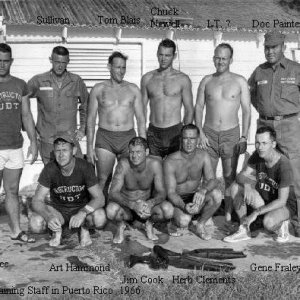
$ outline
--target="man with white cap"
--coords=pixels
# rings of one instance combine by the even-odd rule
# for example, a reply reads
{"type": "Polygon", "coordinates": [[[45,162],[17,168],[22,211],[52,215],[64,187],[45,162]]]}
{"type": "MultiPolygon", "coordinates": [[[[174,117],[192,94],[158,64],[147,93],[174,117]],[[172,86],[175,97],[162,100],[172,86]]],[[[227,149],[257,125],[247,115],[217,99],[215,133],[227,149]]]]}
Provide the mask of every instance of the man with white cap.
{"type": "Polygon", "coordinates": [[[298,220],[293,222],[296,235],[300,237],[300,141],[299,137],[300,127],[298,116],[300,109],[299,93],[300,79],[300,64],[285,58],[284,54],[285,48],[284,42],[285,36],[276,30],[265,34],[264,52],[267,61],[256,68],[249,80],[251,96],[251,101],[253,105],[259,113],[258,128],[264,126],[269,126],[275,130],[277,137],[277,144],[290,160],[293,173],[294,187],[297,200],[298,212],[298,220]]]}

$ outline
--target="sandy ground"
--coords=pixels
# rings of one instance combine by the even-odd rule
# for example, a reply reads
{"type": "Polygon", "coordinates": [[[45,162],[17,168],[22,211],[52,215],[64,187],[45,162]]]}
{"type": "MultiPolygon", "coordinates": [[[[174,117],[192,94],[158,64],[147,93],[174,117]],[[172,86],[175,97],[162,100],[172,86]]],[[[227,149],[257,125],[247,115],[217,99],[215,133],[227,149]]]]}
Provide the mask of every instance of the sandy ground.
{"type": "MultiPolygon", "coordinates": [[[[11,240],[9,228],[7,223],[8,219],[1,206],[0,225],[0,299],[16,299],[23,290],[25,299],[41,299],[45,296],[48,297],[72,295],[76,289],[88,291],[92,294],[97,295],[101,292],[115,291],[121,283],[119,270],[128,260],[129,254],[141,255],[150,251],[155,244],[151,241],[147,240],[142,230],[132,229],[126,231],[126,240],[120,245],[112,245],[112,238],[115,227],[109,223],[103,231],[98,231],[92,236],[93,245],[83,249],[79,247],[77,234],[66,231],[62,245],[56,249],[48,246],[49,234],[37,235],[35,244],[26,244],[11,240]],[[15,289],[16,295],[1,295],[1,289],[15,289]],[[94,267],[94,270],[77,271],[78,266],[94,267]]],[[[190,250],[201,248],[232,248],[238,251],[243,251],[248,256],[245,258],[230,260],[236,267],[233,276],[245,271],[261,272],[253,268],[264,266],[274,271],[289,272],[292,266],[300,266],[300,239],[293,237],[285,244],[277,244],[271,236],[262,230],[253,232],[255,236],[251,240],[233,244],[227,244],[221,241],[227,230],[223,216],[214,217],[214,224],[209,226],[209,230],[213,233],[213,239],[205,242],[189,231],[181,237],[170,237],[165,230],[165,226],[160,226],[156,232],[160,239],[154,243],[176,252],[181,252],[185,249],[190,250]]],[[[192,270],[179,269],[171,266],[166,270],[151,270],[147,265],[137,264],[130,270],[133,275],[132,283],[142,280],[158,281],[172,280],[173,276],[184,276],[192,270]]],[[[21,218],[22,228],[27,229],[28,219],[24,210],[21,218]]]]}

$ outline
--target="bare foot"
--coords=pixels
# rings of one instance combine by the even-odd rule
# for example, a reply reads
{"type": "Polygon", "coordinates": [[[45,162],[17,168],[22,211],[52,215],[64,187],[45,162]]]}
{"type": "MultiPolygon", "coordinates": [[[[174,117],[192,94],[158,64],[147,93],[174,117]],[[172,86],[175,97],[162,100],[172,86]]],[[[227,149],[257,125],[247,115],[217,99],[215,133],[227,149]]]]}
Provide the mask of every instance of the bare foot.
{"type": "Polygon", "coordinates": [[[167,225],[168,234],[171,236],[175,237],[179,237],[183,235],[183,230],[171,222],[170,221],[167,225]]]}
{"type": "Polygon", "coordinates": [[[61,231],[53,232],[54,237],[49,241],[49,246],[54,247],[58,247],[60,245],[61,241],[62,231],[60,230],[61,231]]]}
{"type": "Polygon", "coordinates": [[[126,226],[127,225],[123,222],[120,222],[118,225],[117,231],[113,240],[113,243],[115,243],[119,244],[123,242],[124,240],[124,233],[126,226]]]}
{"type": "Polygon", "coordinates": [[[92,239],[91,241],[89,230],[83,227],[81,227],[80,236],[80,244],[83,248],[84,247],[88,246],[92,244],[92,239]]]}
{"type": "Polygon", "coordinates": [[[196,225],[196,233],[201,239],[206,240],[206,241],[211,239],[212,237],[206,230],[205,225],[199,222],[196,225]]]}
{"type": "Polygon", "coordinates": [[[153,229],[153,223],[149,220],[147,220],[145,226],[146,226],[145,230],[146,228],[146,232],[147,238],[153,241],[157,241],[159,238],[154,234],[153,229]]]}

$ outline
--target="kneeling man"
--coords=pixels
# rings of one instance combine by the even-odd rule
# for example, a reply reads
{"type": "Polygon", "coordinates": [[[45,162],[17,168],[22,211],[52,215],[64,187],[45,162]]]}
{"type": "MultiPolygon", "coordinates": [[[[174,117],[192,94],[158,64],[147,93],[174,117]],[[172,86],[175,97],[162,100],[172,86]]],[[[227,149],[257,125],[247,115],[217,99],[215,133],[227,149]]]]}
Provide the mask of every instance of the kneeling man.
{"type": "MultiPolygon", "coordinates": [[[[215,177],[209,154],[204,150],[197,149],[197,145],[199,140],[199,128],[192,124],[184,125],[181,132],[181,150],[169,155],[164,163],[164,172],[167,189],[168,198],[174,206],[174,220],[177,226],[181,228],[187,228],[193,216],[197,216],[196,232],[200,238],[207,240],[211,239],[210,234],[206,231],[205,224],[213,215],[220,206],[222,199],[221,191],[217,189],[218,182],[215,177]],[[202,183],[203,176],[204,179],[202,183]]],[[[179,232],[169,232],[171,235],[178,236],[179,232]]]]}
{"type": "Polygon", "coordinates": [[[77,149],[75,145],[76,142],[75,135],[69,132],[59,132],[54,138],[54,149],[55,161],[49,162],[42,171],[38,180],[39,184],[33,199],[33,207],[34,213],[30,221],[31,228],[35,232],[41,232],[46,223],[49,229],[54,233],[49,245],[56,247],[60,245],[63,225],[69,225],[69,228],[80,228],[80,242],[81,246],[87,246],[92,243],[88,228],[91,227],[102,228],[106,221],[104,208],[105,201],[92,165],[80,158],[75,157],[77,149]],[[50,190],[51,202],[47,202],[46,197],[50,190]]]}
{"type": "Polygon", "coordinates": [[[271,127],[265,126],[259,128],[256,133],[255,142],[255,146],[256,150],[249,159],[246,168],[236,177],[236,181],[231,188],[231,192],[234,202],[235,209],[240,219],[241,224],[238,231],[232,235],[224,238],[224,242],[237,242],[250,239],[251,237],[249,227],[260,215],[264,215],[263,222],[264,228],[270,231],[277,233],[275,239],[278,242],[285,242],[289,240],[288,221],[290,217],[296,214],[296,202],[293,188],[290,187],[293,181],[292,172],[289,160],[276,147],[276,133],[271,127]],[[254,210],[251,214],[247,216],[247,205],[251,206],[254,210]]]}
{"type": "Polygon", "coordinates": [[[125,158],[121,159],[116,168],[113,178],[109,196],[110,202],[106,209],[108,219],[116,221],[118,225],[118,229],[113,241],[115,243],[122,243],[124,239],[124,232],[126,225],[124,221],[137,220],[146,223],[146,231],[147,237],[151,240],[158,240],[157,236],[153,232],[153,223],[161,220],[171,219],[173,215],[173,206],[167,201],[165,201],[166,195],[164,184],[162,166],[160,160],[152,157],[148,157],[149,151],[147,141],[141,137],[135,137],[129,141],[129,158],[125,158]],[[152,192],[152,186],[154,189],[152,192]]]}

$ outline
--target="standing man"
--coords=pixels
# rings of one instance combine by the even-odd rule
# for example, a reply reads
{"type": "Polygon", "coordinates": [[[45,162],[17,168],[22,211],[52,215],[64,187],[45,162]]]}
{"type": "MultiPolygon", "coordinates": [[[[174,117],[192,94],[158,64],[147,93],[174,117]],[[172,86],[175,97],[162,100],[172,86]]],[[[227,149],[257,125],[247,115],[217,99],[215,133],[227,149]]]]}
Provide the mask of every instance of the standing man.
{"type": "Polygon", "coordinates": [[[67,66],[69,62],[69,50],[62,46],[58,46],[52,49],[52,54],[50,58],[52,69],[48,72],[34,76],[27,84],[32,97],[37,97],[38,115],[37,124],[36,126],[40,141],[40,152],[43,163],[47,164],[50,160],[54,160],[53,149],[53,137],[60,131],[76,131],[76,138],[77,156],[82,157],[79,142],[85,135],[86,127],[86,114],[88,98],[88,93],[85,85],[80,76],[67,71],[67,66]],[[79,108],[80,118],[80,127],[77,131],[77,113],[78,101],[80,104],[79,108]]]}
{"type": "Polygon", "coordinates": [[[118,226],[117,232],[114,238],[114,243],[121,243],[124,239],[125,221],[134,220],[138,220],[145,224],[146,233],[149,240],[158,240],[158,238],[153,232],[153,223],[171,219],[173,215],[173,207],[171,203],[165,200],[166,196],[164,185],[163,173],[161,161],[148,156],[149,152],[147,142],[144,138],[136,137],[129,142],[129,158],[125,158],[119,161],[115,171],[110,191],[110,201],[106,209],[108,219],[116,221],[118,226]]]}
{"type": "Polygon", "coordinates": [[[31,164],[35,163],[38,153],[34,122],[30,109],[28,97],[28,91],[26,83],[20,79],[10,75],[10,69],[13,62],[11,46],[1,43],[0,46],[0,185],[3,179],[5,195],[5,207],[8,214],[11,225],[12,232],[11,239],[15,240],[19,240],[23,242],[34,242],[35,240],[27,235],[20,227],[19,200],[18,194],[19,190],[19,184],[24,164],[23,149],[23,138],[21,133],[22,123],[30,140],[30,150],[32,155],[31,164]]]}
{"type": "Polygon", "coordinates": [[[110,79],[95,85],[91,92],[88,110],[87,131],[87,153],[88,161],[93,163],[96,161],[99,183],[104,192],[106,199],[108,194],[108,188],[116,158],[119,158],[128,156],[128,144],[131,139],[136,136],[134,128],[134,117],[136,117],[138,133],[139,136],[145,137],[145,120],[140,91],[136,85],[123,80],[126,72],[126,65],[127,57],[119,52],[113,52],[108,60],[108,66],[110,73],[110,79]],[[94,151],[94,136],[97,111],[98,111],[99,122],[94,151]]]}
{"type": "Polygon", "coordinates": [[[192,123],[194,115],[192,94],[191,87],[191,81],[187,75],[177,70],[173,69],[172,63],[176,57],[176,44],[171,40],[165,39],[160,42],[158,47],[157,56],[159,64],[159,68],[147,73],[142,77],[141,84],[142,94],[145,111],[145,116],[147,116],[147,105],[150,100],[150,122],[147,134],[147,138],[150,149],[150,154],[162,158],[169,154],[179,150],[180,146],[180,134],[182,126],[181,110],[183,104],[185,111],[183,121],[186,124],[192,123]]]}
{"type": "Polygon", "coordinates": [[[285,46],[284,43],[285,36],[276,31],[265,34],[264,52],[267,62],[258,66],[250,77],[249,82],[251,94],[251,101],[253,105],[259,113],[258,128],[262,126],[269,126],[274,129],[277,135],[277,143],[280,148],[288,157],[291,161],[291,165],[293,173],[294,187],[297,200],[298,212],[298,219],[294,223],[296,234],[300,238],[300,137],[299,139],[300,126],[298,116],[300,109],[299,93],[300,79],[300,64],[299,64],[284,57],[285,46]]]}
{"type": "Polygon", "coordinates": [[[50,241],[50,246],[56,247],[60,245],[63,225],[67,225],[71,228],[80,228],[80,243],[82,247],[90,245],[92,241],[90,237],[88,227],[102,228],[105,224],[106,220],[105,210],[103,209],[105,202],[102,192],[97,182],[97,179],[92,165],[80,158],[75,157],[77,149],[75,145],[77,140],[72,132],[58,132],[54,139],[54,150],[55,160],[46,165],[40,175],[38,181],[39,184],[33,199],[33,209],[35,212],[30,220],[31,229],[35,232],[41,232],[46,224],[53,233],[52,239],[50,241]],[[47,201],[46,197],[50,191],[50,201],[47,201]]]}
{"type": "Polygon", "coordinates": [[[220,156],[222,161],[223,175],[225,183],[225,219],[231,222],[232,202],[229,187],[235,178],[238,159],[239,155],[245,152],[247,147],[247,140],[251,117],[250,96],[246,79],[240,75],[230,72],[230,65],[233,60],[233,48],[228,44],[223,43],[217,46],[215,50],[213,59],[216,69],[215,73],[204,77],[199,85],[195,109],[195,116],[196,124],[200,130],[200,146],[210,154],[214,171],[216,173],[217,164],[220,156]],[[240,131],[238,113],[240,106],[242,110],[242,133],[240,136],[240,131]],[[206,105],[206,114],[203,128],[202,129],[203,112],[206,105]]]}
{"type": "MultiPolygon", "coordinates": [[[[199,128],[192,124],[184,125],[181,132],[181,150],[169,155],[164,162],[164,174],[167,190],[168,199],[174,206],[174,220],[177,226],[181,228],[187,228],[193,217],[197,216],[196,234],[205,241],[211,239],[211,235],[206,231],[205,224],[213,215],[220,206],[222,199],[221,191],[217,189],[218,182],[215,178],[209,155],[205,150],[201,150],[196,147],[199,141],[199,128]]],[[[173,233],[169,231],[170,235],[179,236],[178,232],[173,233]]]]}
{"type": "Polygon", "coordinates": [[[264,215],[263,223],[265,228],[269,231],[277,233],[275,240],[279,242],[285,242],[289,240],[289,236],[288,221],[290,217],[296,214],[296,203],[293,191],[290,187],[292,183],[292,172],[289,159],[276,149],[276,132],[270,127],[259,127],[256,133],[255,142],[255,146],[256,150],[249,159],[246,167],[236,178],[236,182],[232,185],[231,190],[232,196],[234,200],[234,206],[241,223],[238,231],[232,235],[224,238],[224,242],[237,242],[250,239],[251,237],[249,227],[260,215],[264,215]],[[247,216],[247,205],[255,209],[251,214],[247,216]]]}

